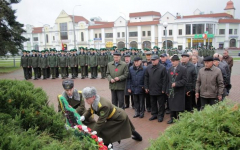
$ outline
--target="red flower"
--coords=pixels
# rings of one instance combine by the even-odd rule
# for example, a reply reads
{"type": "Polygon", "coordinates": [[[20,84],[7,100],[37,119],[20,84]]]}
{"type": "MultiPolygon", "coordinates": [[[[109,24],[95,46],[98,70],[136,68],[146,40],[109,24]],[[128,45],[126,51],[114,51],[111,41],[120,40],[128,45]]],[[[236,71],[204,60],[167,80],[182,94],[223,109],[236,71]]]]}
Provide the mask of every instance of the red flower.
{"type": "Polygon", "coordinates": [[[169,73],[172,75],[174,75],[174,73],[172,72],[169,73]]]}
{"type": "Polygon", "coordinates": [[[178,76],[178,73],[175,73],[176,76],[178,76]]]}

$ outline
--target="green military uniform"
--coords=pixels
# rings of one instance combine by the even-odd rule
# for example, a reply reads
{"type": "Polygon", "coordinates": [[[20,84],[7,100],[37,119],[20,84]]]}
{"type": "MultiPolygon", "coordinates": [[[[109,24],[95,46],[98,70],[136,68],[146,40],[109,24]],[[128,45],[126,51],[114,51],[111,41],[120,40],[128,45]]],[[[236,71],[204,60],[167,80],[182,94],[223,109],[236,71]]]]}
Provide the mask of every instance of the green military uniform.
{"type": "MultiPolygon", "coordinates": [[[[50,67],[48,66],[46,70],[47,70],[47,78],[50,78],[50,72],[51,74],[50,69],[50,67]]],[[[48,58],[49,54],[49,50],[47,48],[45,51],[45,54],[48,58]]]]}
{"type": "Polygon", "coordinates": [[[107,59],[107,55],[103,53],[105,52],[102,52],[105,50],[103,49],[100,50],[102,51],[100,55],[98,55],[98,65],[100,66],[101,78],[104,79],[105,79],[106,75],[105,72],[106,74],[105,68],[106,70],[107,63],[106,65],[107,59]]]}
{"type": "Polygon", "coordinates": [[[114,51],[112,47],[111,50],[111,51],[108,55],[108,62],[114,61],[113,60],[113,54],[112,54],[114,51]],[[111,54],[111,52],[112,52],[112,53],[111,54]]]}
{"type": "Polygon", "coordinates": [[[30,63],[31,62],[29,65],[33,68],[34,72],[34,80],[37,80],[39,77],[38,78],[39,74],[38,76],[39,72],[38,66],[39,58],[37,54],[35,54],[36,50],[32,50],[33,53],[30,59],[31,59],[30,63]]]}
{"type": "Polygon", "coordinates": [[[28,75],[29,79],[32,79],[32,67],[30,66],[31,62],[31,58],[30,51],[27,50],[28,62],[28,75]]]}
{"type": "Polygon", "coordinates": [[[85,118],[89,118],[93,117],[93,114],[95,114],[99,117],[95,125],[92,129],[92,130],[97,131],[97,135],[102,138],[104,143],[111,143],[122,140],[123,139],[130,138],[135,129],[128,116],[124,110],[120,108],[116,107],[107,100],[97,95],[96,98],[100,99],[99,100],[98,105],[98,109],[94,110],[92,107],[87,110],[84,114],[85,118]]]}
{"type": "MultiPolygon", "coordinates": [[[[56,78],[57,64],[58,66],[57,61],[58,58],[56,57],[58,56],[53,53],[51,53],[50,55],[49,53],[48,59],[50,70],[51,68],[52,79],[55,79],[56,78]]],[[[54,49],[49,50],[52,52],[54,52],[54,49]]]]}
{"type": "Polygon", "coordinates": [[[85,71],[85,75],[84,76],[88,78],[88,73],[90,72],[88,70],[89,66],[88,68],[89,64],[88,59],[89,53],[87,48],[86,46],[84,53],[85,51],[86,59],[85,71]]]}
{"type": "MultiPolygon", "coordinates": [[[[65,79],[67,75],[67,71],[68,67],[66,66],[68,66],[67,57],[65,54],[61,54],[58,58],[58,62],[57,63],[58,65],[61,69],[61,75],[63,79],[65,79]]],[[[64,52],[64,50],[61,51],[64,52]]]]}
{"type": "MultiPolygon", "coordinates": [[[[78,59],[76,54],[72,53],[71,53],[68,58],[68,66],[71,68],[72,78],[73,79],[77,78],[76,77],[76,68],[78,63],[78,59]]],[[[74,49],[73,49],[69,51],[71,51],[72,52],[76,50],[74,49]]]]}
{"type": "Polygon", "coordinates": [[[42,53],[41,57],[39,59],[39,67],[42,69],[43,79],[46,79],[47,77],[47,69],[49,65],[48,64],[48,60],[47,55],[44,54],[45,50],[43,50],[42,53]]]}
{"type": "Polygon", "coordinates": [[[97,63],[98,59],[97,61],[97,56],[94,52],[94,49],[93,48],[89,49],[91,50],[91,54],[89,55],[88,56],[88,63],[90,67],[91,71],[91,79],[96,79],[97,77],[97,69],[98,61],[97,63]]]}
{"type": "Polygon", "coordinates": [[[86,62],[87,60],[87,56],[85,52],[84,51],[84,47],[79,47],[80,51],[80,52],[78,56],[78,64],[81,68],[81,78],[84,79],[85,77],[85,73],[86,69],[85,68],[87,63],[86,62]]]}
{"type": "Polygon", "coordinates": [[[26,54],[26,50],[21,51],[24,53],[21,58],[21,61],[20,66],[23,67],[24,75],[24,77],[27,81],[29,79],[28,66],[28,58],[29,58],[26,54]]]}

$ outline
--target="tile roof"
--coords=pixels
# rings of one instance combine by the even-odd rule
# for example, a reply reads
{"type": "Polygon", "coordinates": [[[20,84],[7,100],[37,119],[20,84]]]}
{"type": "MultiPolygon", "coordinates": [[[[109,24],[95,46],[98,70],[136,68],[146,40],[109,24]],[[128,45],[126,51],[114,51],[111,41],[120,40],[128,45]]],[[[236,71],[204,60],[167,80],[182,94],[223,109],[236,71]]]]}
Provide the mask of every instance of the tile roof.
{"type": "Polygon", "coordinates": [[[97,29],[106,28],[110,28],[114,27],[114,22],[107,22],[109,23],[105,23],[100,25],[94,25],[88,26],[88,29],[97,29]]]}
{"type": "Polygon", "coordinates": [[[142,22],[128,22],[128,26],[138,26],[151,25],[155,25],[159,24],[159,22],[157,19],[156,21],[152,21],[142,22]]]}
{"type": "Polygon", "coordinates": [[[38,33],[42,33],[43,31],[42,32],[43,27],[34,27],[32,33],[34,34],[38,33]]]}
{"type": "Polygon", "coordinates": [[[240,19],[219,19],[219,23],[240,23],[240,19]]]}
{"type": "Polygon", "coordinates": [[[232,1],[231,0],[227,2],[227,5],[224,10],[233,9],[235,10],[234,6],[232,1]]]}
{"type": "Polygon", "coordinates": [[[129,17],[134,17],[147,16],[157,16],[161,17],[161,16],[160,12],[150,11],[146,11],[148,12],[139,12],[131,13],[130,12],[129,17]]]}
{"type": "Polygon", "coordinates": [[[216,13],[214,14],[208,14],[194,15],[186,16],[182,16],[182,18],[213,18],[224,17],[233,18],[233,16],[227,13],[216,13]]]}
{"type": "MultiPolygon", "coordinates": [[[[88,24],[89,21],[85,18],[81,16],[76,16],[75,14],[74,19],[75,23],[77,23],[81,21],[84,21],[88,24]]],[[[73,15],[69,15],[70,18],[73,19],[73,15]]]]}

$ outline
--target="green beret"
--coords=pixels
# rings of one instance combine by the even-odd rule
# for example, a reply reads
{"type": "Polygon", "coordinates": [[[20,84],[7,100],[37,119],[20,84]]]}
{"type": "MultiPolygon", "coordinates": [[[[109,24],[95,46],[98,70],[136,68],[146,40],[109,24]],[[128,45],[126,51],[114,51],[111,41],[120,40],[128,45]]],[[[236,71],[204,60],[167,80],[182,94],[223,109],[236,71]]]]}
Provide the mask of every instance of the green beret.
{"type": "Polygon", "coordinates": [[[31,50],[31,52],[36,52],[36,50],[31,50]]]}
{"type": "Polygon", "coordinates": [[[45,50],[42,50],[41,53],[45,53],[45,50]]]}

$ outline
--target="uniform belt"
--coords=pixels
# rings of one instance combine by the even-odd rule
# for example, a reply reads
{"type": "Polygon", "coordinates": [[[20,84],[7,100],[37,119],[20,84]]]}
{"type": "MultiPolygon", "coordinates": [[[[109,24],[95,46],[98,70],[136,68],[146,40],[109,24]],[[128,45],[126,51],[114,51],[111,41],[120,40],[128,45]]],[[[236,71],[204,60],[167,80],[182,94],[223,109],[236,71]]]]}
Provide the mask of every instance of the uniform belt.
{"type": "Polygon", "coordinates": [[[109,119],[113,116],[116,111],[116,108],[114,107],[111,113],[108,117],[107,119],[109,119]]]}

